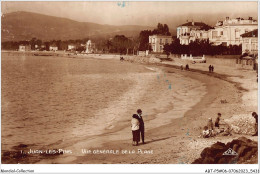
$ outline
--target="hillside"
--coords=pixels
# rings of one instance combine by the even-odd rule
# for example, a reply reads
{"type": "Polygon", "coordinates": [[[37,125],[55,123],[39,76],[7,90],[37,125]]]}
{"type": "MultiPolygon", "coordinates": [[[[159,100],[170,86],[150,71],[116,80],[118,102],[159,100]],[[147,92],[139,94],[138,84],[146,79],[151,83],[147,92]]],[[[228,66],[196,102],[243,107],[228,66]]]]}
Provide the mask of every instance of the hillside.
{"type": "Polygon", "coordinates": [[[117,34],[123,34],[128,37],[134,37],[139,35],[140,31],[147,29],[151,30],[155,28],[154,27],[131,25],[120,26],[104,25],[94,23],[84,22],[79,22],[69,19],[51,16],[28,12],[14,12],[2,15],[2,26],[1,30],[2,36],[2,41],[10,41],[29,40],[34,37],[38,38],[45,41],[52,40],[60,40],[79,39],[91,37],[112,37],[117,34]]]}

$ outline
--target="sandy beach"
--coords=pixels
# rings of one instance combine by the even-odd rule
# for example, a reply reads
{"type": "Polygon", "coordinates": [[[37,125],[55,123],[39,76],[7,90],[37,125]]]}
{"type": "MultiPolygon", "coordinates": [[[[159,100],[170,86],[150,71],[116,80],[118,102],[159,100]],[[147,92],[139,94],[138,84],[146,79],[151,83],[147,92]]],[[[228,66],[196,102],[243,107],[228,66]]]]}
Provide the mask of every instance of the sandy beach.
{"type": "MultiPolygon", "coordinates": [[[[215,120],[218,112],[221,112],[223,120],[243,114],[250,118],[252,112],[257,110],[257,88],[256,75],[255,71],[238,69],[222,66],[216,66],[216,71],[212,74],[207,72],[208,64],[202,64],[190,65],[191,71],[182,71],[177,69],[178,62],[174,61],[163,64],[152,65],[152,67],[157,68],[168,75],[175,73],[195,80],[204,85],[206,93],[191,94],[187,93],[194,101],[190,108],[184,113],[184,117],[175,118],[161,119],[156,119],[148,120],[144,117],[146,129],[146,144],[135,147],[131,145],[131,135],[130,128],[127,127],[123,129],[103,135],[90,141],[82,141],[72,146],[75,148],[96,151],[108,150],[113,151],[125,151],[125,154],[102,154],[102,152],[94,154],[92,153],[76,157],[68,156],[66,158],[61,157],[51,161],[54,163],[92,163],[96,164],[103,163],[113,163],[156,164],[178,164],[191,163],[198,158],[203,149],[210,146],[218,141],[226,143],[231,141],[235,138],[243,136],[253,140],[257,141],[257,137],[253,137],[250,135],[241,135],[235,134],[225,137],[219,136],[208,139],[199,138],[202,129],[207,123],[209,116],[215,120]],[[90,148],[86,144],[102,144],[103,145],[90,148]],[[158,127],[153,127],[153,120],[156,120],[155,124],[163,125],[158,127]],[[228,103],[221,103],[220,100],[226,100],[228,103]],[[196,102],[196,97],[199,99],[196,102]]],[[[156,108],[161,108],[158,104],[156,108]]],[[[163,100],[167,100],[166,96],[163,100]]],[[[39,163],[44,163],[44,160],[39,163]]]]}
{"type": "MultiPolygon", "coordinates": [[[[207,139],[199,138],[202,129],[207,123],[209,116],[215,120],[218,112],[222,112],[222,119],[228,119],[234,116],[243,114],[251,118],[251,112],[257,111],[257,90],[256,73],[251,70],[241,70],[233,68],[228,68],[224,66],[215,66],[215,73],[207,73],[208,64],[200,64],[190,65],[191,71],[183,71],[179,69],[179,62],[176,60],[171,62],[152,64],[142,64],[139,63],[121,62],[126,66],[130,65],[143,66],[148,72],[136,73],[128,73],[122,77],[118,77],[126,80],[135,79],[130,88],[125,91],[118,99],[109,103],[109,106],[98,110],[97,117],[101,124],[97,124],[96,128],[92,129],[95,133],[101,132],[93,135],[87,133],[86,127],[78,125],[73,134],[78,135],[74,139],[68,142],[61,142],[58,144],[51,144],[44,147],[50,149],[54,148],[66,150],[74,152],[53,157],[38,158],[37,156],[29,159],[29,163],[33,163],[82,164],[98,164],[109,163],[114,164],[123,163],[127,164],[131,163],[138,164],[176,164],[191,163],[198,158],[202,150],[207,147],[218,141],[226,143],[238,137],[244,136],[257,141],[257,137],[253,137],[250,135],[241,135],[235,134],[226,137],[218,136],[207,139]],[[131,116],[140,107],[143,111],[146,132],[145,135],[146,144],[137,146],[132,146],[130,122],[131,116]],[[226,100],[228,103],[221,103],[220,100],[226,100]],[[102,132],[103,127],[97,125],[106,125],[102,132]],[[104,119],[101,116],[106,115],[104,119]]],[[[108,58],[97,55],[87,57],[79,56],[79,61],[86,58],[105,59],[108,58]]],[[[118,61],[118,56],[111,56],[109,61],[118,61]]]]}

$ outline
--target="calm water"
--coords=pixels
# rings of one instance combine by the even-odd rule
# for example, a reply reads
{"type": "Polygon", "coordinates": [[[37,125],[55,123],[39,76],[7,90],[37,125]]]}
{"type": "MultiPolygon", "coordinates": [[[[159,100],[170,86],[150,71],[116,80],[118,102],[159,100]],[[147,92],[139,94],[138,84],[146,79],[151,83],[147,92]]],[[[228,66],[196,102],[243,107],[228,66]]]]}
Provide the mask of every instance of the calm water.
{"type": "MultiPolygon", "coordinates": [[[[84,146],[91,138],[91,136],[107,133],[111,130],[129,127],[129,136],[120,137],[120,139],[131,139],[131,132],[130,125],[131,115],[136,112],[136,108],[141,108],[144,112],[144,118],[146,126],[146,130],[155,128],[172,122],[173,118],[182,117],[184,113],[197,103],[205,93],[205,86],[200,82],[176,73],[170,73],[166,74],[158,68],[152,67],[147,68],[146,66],[111,60],[99,60],[84,58],[79,58],[18,56],[11,56],[2,53],[2,92],[2,141],[1,143],[3,151],[10,150],[15,146],[21,144],[25,144],[34,149],[60,148],[69,147],[77,149],[77,143],[84,146]]],[[[104,138],[100,142],[106,141],[104,138]]],[[[109,136],[107,141],[110,141],[109,136]]]]}
{"type": "Polygon", "coordinates": [[[118,61],[69,58],[47,57],[9,56],[2,54],[2,126],[2,149],[6,150],[21,143],[26,144],[40,146],[48,145],[63,141],[67,141],[73,138],[101,133],[103,129],[112,125],[108,124],[114,120],[113,116],[117,116],[115,113],[115,108],[111,108],[111,103],[118,100],[125,92],[130,90],[135,83],[131,77],[133,73],[148,72],[143,66],[126,63],[122,63],[118,61]],[[108,113],[110,111],[114,113],[108,113]]]}

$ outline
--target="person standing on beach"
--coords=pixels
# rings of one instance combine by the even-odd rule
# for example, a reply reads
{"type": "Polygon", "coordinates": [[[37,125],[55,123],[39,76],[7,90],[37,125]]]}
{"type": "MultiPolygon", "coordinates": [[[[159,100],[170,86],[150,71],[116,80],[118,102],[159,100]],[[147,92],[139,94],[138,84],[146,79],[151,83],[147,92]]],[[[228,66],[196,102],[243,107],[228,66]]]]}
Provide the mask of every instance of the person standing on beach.
{"type": "Polygon", "coordinates": [[[209,66],[209,72],[211,72],[211,68],[212,68],[210,64],[209,66]]]}
{"type": "Polygon", "coordinates": [[[142,116],[142,111],[143,110],[139,109],[137,111],[139,123],[140,123],[139,128],[142,139],[142,143],[145,144],[144,137],[144,122],[142,116]]]}
{"type": "Polygon", "coordinates": [[[209,132],[209,136],[212,136],[213,134],[214,126],[213,125],[212,118],[209,118],[208,125],[207,125],[209,132]]]}
{"type": "Polygon", "coordinates": [[[189,65],[187,63],[185,69],[188,70],[189,70],[189,65]]]}
{"type": "Polygon", "coordinates": [[[214,72],[214,66],[212,64],[211,71],[214,72]]]}
{"type": "Polygon", "coordinates": [[[252,115],[255,119],[256,120],[255,127],[255,134],[252,136],[257,136],[258,134],[258,114],[255,112],[253,112],[252,115]]]}
{"type": "Polygon", "coordinates": [[[140,136],[139,125],[140,125],[138,116],[137,114],[133,114],[131,122],[132,126],[131,125],[132,130],[133,140],[133,146],[138,146],[138,144],[140,140],[140,136]]]}
{"type": "Polygon", "coordinates": [[[216,119],[215,123],[215,127],[219,128],[219,124],[221,115],[221,113],[218,113],[217,119],[216,119]]]}

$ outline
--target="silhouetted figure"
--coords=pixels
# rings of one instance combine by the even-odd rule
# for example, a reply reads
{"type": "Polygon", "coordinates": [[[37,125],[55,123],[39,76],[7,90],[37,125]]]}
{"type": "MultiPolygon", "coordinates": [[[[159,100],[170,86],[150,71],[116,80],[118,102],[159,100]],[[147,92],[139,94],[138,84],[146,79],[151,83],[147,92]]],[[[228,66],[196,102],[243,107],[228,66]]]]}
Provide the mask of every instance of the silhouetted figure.
{"type": "Polygon", "coordinates": [[[188,70],[189,70],[189,65],[187,63],[185,69],[188,70]]]}
{"type": "Polygon", "coordinates": [[[213,125],[212,118],[209,118],[208,125],[207,125],[209,132],[209,136],[212,136],[213,134],[214,126],[213,125]]]}
{"type": "Polygon", "coordinates": [[[209,64],[209,72],[211,72],[212,68],[211,64],[210,66],[209,64]]]}
{"type": "Polygon", "coordinates": [[[137,113],[140,125],[139,126],[140,133],[142,138],[142,143],[145,144],[144,137],[144,123],[143,119],[141,115],[142,115],[142,111],[143,110],[139,109],[138,108],[137,113]]]}
{"type": "Polygon", "coordinates": [[[217,119],[216,119],[215,123],[215,127],[218,127],[219,129],[219,125],[221,114],[222,113],[218,113],[217,119]]]}
{"type": "Polygon", "coordinates": [[[214,66],[212,64],[211,71],[214,72],[214,66]]]}

